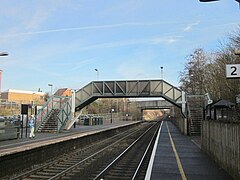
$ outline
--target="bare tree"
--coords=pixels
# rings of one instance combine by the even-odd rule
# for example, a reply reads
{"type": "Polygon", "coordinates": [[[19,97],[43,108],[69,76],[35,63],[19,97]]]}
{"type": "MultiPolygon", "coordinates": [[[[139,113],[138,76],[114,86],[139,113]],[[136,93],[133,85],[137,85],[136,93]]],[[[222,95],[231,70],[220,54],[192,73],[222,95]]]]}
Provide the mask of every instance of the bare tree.
{"type": "Polygon", "coordinates": [[[184,71],[180,72],[180,81],[181,85],[180,88],[185,91],[192,94],[204,94],[206,91],[205,85],[206,81],[205,72],[205,67],[209,59],[209,58],[203,49],[200,48],[196,49],[195,49],[193,53],[186,57],[187,61],[185,65],[184,71]]]}
{"type": "Polygon", "coordinates": [[[204,50],[200,48],[194,50],[194,52],[186,57],[187,61],[184,69],[180,74],[180,84],[181,84],[180,88],[185,91],[191,94],[203,94],[207,92],[209,93],[213,100],[226,99],[230,100],[234,102],[235,100],[235,96],[240,93],[240,79],[227,79],[225,70],[226,64],[240,64],[240,57],[235,55],[234,52],[235,49],[240,49],[240,26],[236,31],[229,36],[229,40],[227,44],[220,43],[220,47],[218,51],[209,53],[204,52],[204,50]]]}

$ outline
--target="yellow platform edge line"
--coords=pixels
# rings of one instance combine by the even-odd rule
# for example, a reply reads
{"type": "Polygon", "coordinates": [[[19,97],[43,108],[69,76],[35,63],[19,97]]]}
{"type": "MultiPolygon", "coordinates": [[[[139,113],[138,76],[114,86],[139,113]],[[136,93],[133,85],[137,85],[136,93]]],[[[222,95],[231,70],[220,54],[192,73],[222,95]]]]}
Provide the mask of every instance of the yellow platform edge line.
{"type": "Polygon", "coordinates": [[[171,136],[170,132],[167,121],[166,124],[169,136],[171,143],[175,156],[177,163],[181,176],[183,180],[187,180],[186,176],[184,171],[179,157],[177,151],[175,147],[175,145],[171,136]]]}

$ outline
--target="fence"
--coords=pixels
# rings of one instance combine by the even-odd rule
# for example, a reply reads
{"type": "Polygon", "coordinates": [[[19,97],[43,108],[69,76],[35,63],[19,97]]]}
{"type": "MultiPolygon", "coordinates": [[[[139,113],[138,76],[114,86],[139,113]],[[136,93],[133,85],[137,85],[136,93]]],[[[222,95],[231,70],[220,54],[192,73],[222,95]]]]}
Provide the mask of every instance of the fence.
{"type": "Polygon", "coordinates": [[[222,120],[206,120],[202,122],[202,149],[212,158],[235,178],[240,180],[240,121],[222,120]]]}
{"type": "Polygon", "coordinates": [[[4,122],[0,122],[0,141],[10,139],[15,139],[19,137],[20,135],[20,126],[14,125],[15,124],[11,124],[4,122]]]}

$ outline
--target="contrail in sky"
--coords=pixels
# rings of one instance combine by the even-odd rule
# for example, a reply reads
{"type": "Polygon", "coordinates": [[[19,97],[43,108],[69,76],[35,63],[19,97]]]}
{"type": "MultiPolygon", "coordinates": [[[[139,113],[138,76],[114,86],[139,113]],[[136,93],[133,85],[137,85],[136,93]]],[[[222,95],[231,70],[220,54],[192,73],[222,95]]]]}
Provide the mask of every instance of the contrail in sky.
{"type": "Polygon", "coordinates": [[[71,28],[66,28],[54,29],[39,31],[25,32],[21,33],[9,34],[7,36],[7,33],[4,37],[18,36],[25,35],[43,34],[47,33],[62,32],[72,31],[85,30],[97,29],[112,28],[120,27],[131,26],[151,26],[155,25],[172,24],[185,24],[190,22],[149,22],[151,23],[143,22],[128,22],[130,23],[126,23],[108,24],[104,25],[90,26],[81,27],[71,28]]]}
{"type": "MultiPolygon", "coordinates": [[[[0,36],[0,38],[4,38],[18,36],[28,35],[41,34],[59,32],[76,31],[83,30],[100,29],[109,28],[113,28],[129,26],[152,26],[156,25],[173,24],[186,24],[190,22],[152,22],[148,23],[142,22],[131,22],[129,23],[124,23],[112,24],[104,25],[90,26],[71,28],[67,28],[53,29],[40,31],[36,31],[19,33],[11,34],[7,34],[3,36],[0,36]]],[[[211,26],[212,27],[217,26],[221,26],[233,24],[237,24],[237,22],[232,22],[234,23],[220,24],[219,24],[211,26]]],[[[196,24],[192,24],[192,26],[194,25],[198,25],[196,24]]]]}

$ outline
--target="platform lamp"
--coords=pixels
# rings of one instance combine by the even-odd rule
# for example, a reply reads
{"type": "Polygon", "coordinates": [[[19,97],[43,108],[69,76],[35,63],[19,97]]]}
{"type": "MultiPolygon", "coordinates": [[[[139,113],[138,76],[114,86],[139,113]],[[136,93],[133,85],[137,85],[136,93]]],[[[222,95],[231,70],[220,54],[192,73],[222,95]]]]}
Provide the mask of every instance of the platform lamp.
{"type": "MultiPolygon", "coordinates": [[[[0,68],[0,99],[1,97],[1,88],[2,76],[2,72],[3,72],[0,68]]],[[[0,52],[0,56],[3,57],[4,56],[8,56],[8,53],[6,52],[0,52]]]]}
{"type": "Polygon", "coordinates": [[[0,56],[7,56],[10,55],[6,52],[0,52],[0,56]]]}
{"type": "Polygon", "coordinates": [[[111,109],[111,124],[113,121],[113,115],[114,109],[111,109]]]}
{"type": "Polygon", "coordinates": [[[161,80],[163,80],[163,66],[160,67],[161,76],[161,80]]]}
{"type": "Polygon", "coordinates": [[[51,95],[52,97],[52,92],[53,84],[49,83],[48,85],[51,89],[51,95]]]}
{"type": "Polygon", "coordinates": [[[99,71],[100,70],[96,69],[95,70],[97,74],[97,82],[99,79],[99,71]]]}
{"type": "MultiPolygon", "coordinates": [[[[238,95],[236,95],[236,102],[237,106],[239,106],[240,108],[240,94],[238,95]]],[[[235,55],[239,57],[240,57],[240,49],[236,49],[234,52],[235,55]]]]}

